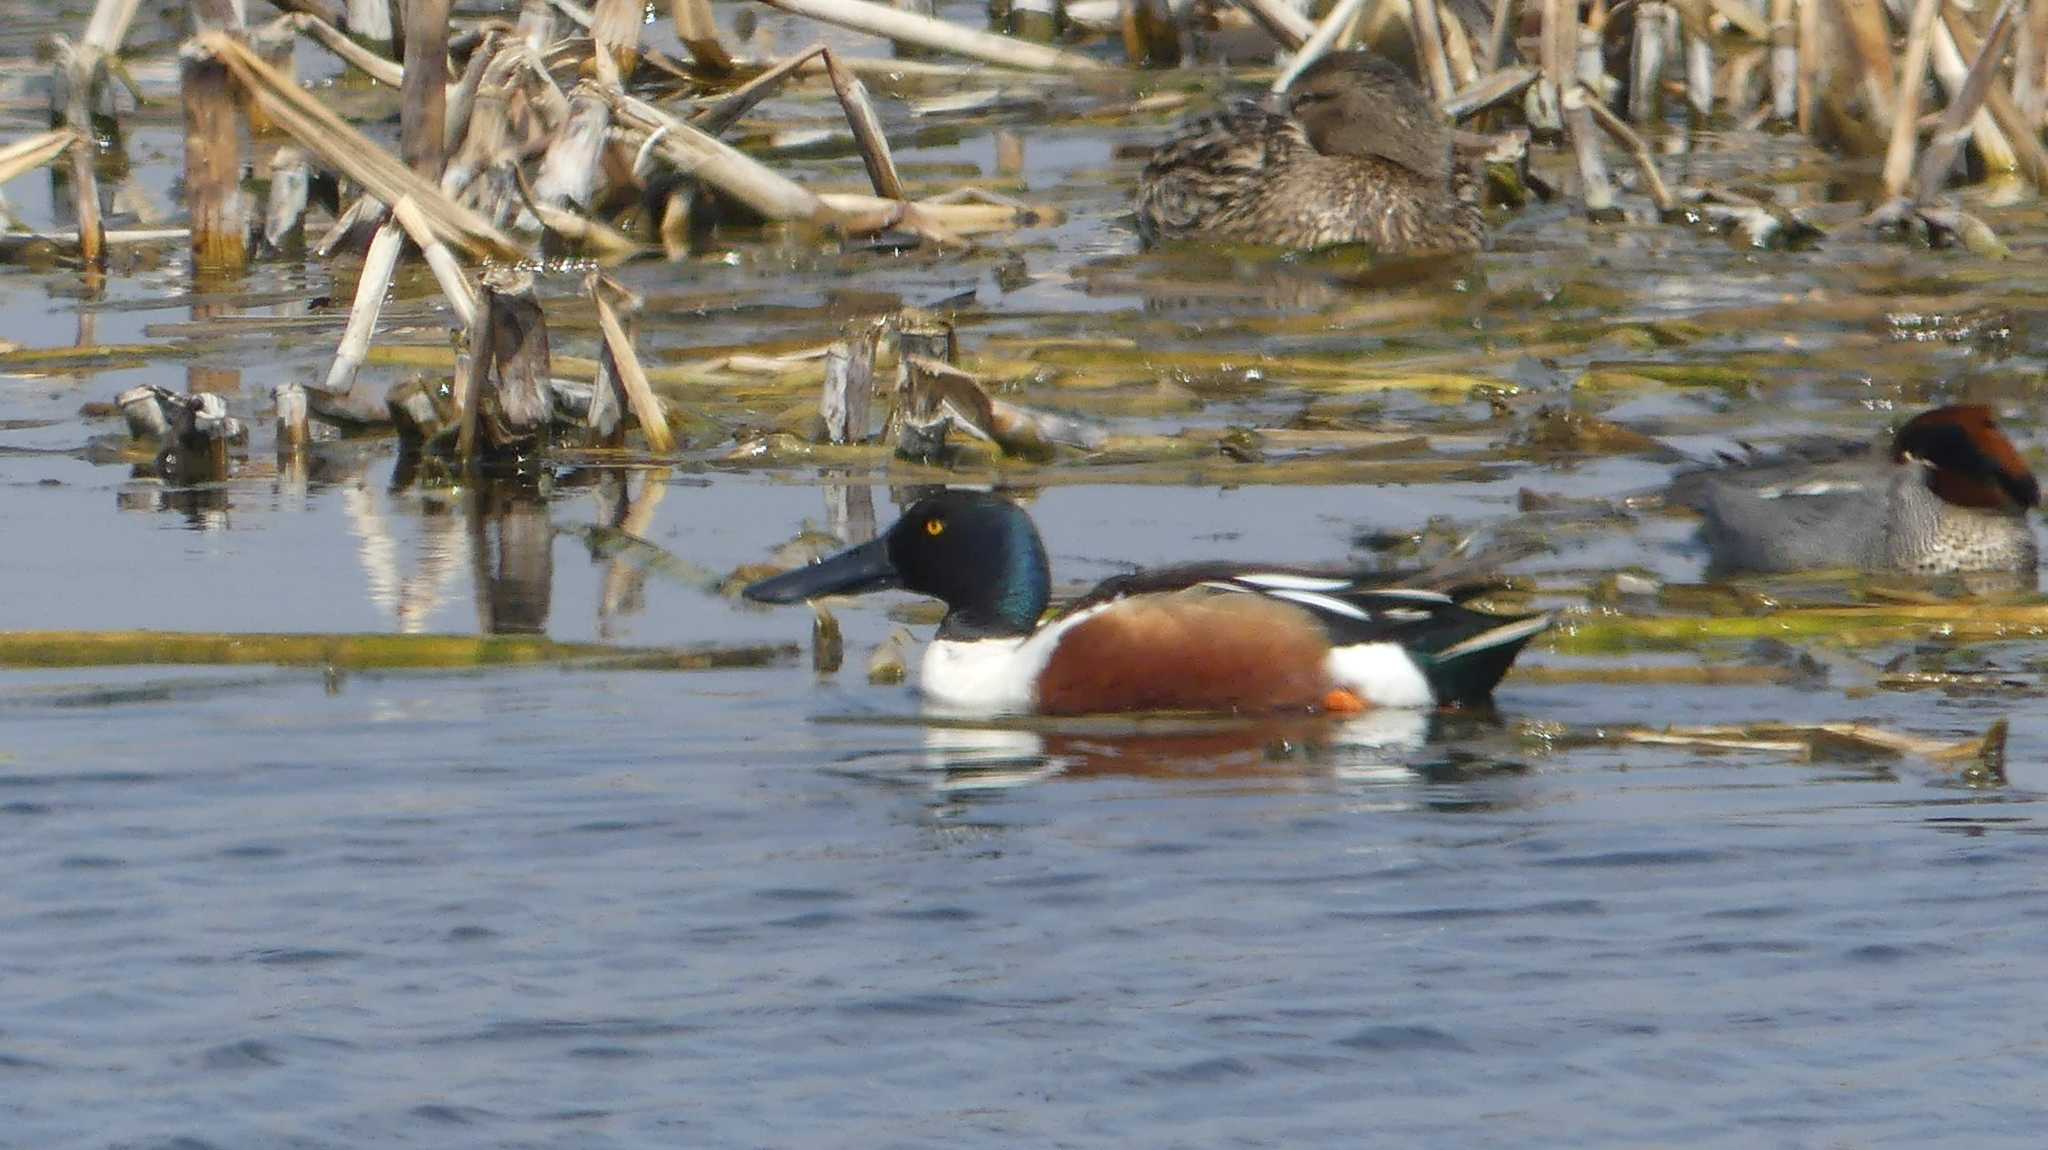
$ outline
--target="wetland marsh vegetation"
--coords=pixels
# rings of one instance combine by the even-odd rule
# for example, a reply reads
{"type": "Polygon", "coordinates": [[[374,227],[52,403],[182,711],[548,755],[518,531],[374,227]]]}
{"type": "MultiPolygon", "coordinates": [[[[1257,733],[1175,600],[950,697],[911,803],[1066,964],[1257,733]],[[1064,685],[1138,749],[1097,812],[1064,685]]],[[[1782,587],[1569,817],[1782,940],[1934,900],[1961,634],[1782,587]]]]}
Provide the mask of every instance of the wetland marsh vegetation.
{"type": "Polygon", "coordinates": [[[1939,402],[1990,404],[2026,459],[2042,461],[2044,5],[1793,3],[1426,5],[949,4],[881,39],[854,2],[485,5],[0,3],[7,217],[0,273],[0,520],[12,529],[0,615],[0,1116],[0,1146],[1357,1144],[2031,1144],[2038,1132],[2036,971],[2045,604],[2036,589],[1845,574],[1710,580],[1691,518],[1655,498],[1679,469],[1822,432],[1864,438],[1939,402]],[[928,488],[994,484],[1031,505],[1065,595],[1133,565],[1206,557],[1414,566],[1477,547],[1514,555],[1493,604],[1560,612],[1481,715],[1387,715],[1339,740],[1316,721],[935,722],[900,678],[935,614],[907,597],[769,612],[736,599],[746,580],[870,536],[928,488]],[[1487,188],[1485,251],[1425,260],[1138,241],[1130,198],[1147,155],[1184,117],[1271,87],[1310,52],[1360,37],[1409,66],[1464,130],[1458,154],[1487,188]],[[438,53],[450,64],[438,122],[405,82],[438,53]]]}

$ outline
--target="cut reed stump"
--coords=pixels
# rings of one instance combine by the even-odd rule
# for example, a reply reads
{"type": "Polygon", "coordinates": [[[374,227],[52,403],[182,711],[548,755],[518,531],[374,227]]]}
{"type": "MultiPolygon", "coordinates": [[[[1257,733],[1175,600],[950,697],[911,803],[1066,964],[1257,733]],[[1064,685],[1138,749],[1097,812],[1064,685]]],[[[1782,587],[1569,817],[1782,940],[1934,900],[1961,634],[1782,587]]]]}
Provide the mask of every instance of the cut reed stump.
{"type": "MultiPolygon", "coordinates": [[[[227,67],[212,53],[187,49],[181,52],[181,83],[185,130],[185,182],[195,270],[203,274],[237,275],[247,263],[247,215],[240,187],[242,156],[240,120],[231,77],[227,67]]],[[[242,20],[234,0],[191,0],[191,14],[195,31],[239,34],[242,20]]]]}
{"type": "Polygon", "coordinates": [[[549,385],[551,361],[545,315],[535,293],[531,271],[498,266],[482,275],[483,294],[470,343],[469,369],[457,397],[463,414],[456,451],[466,467],[480,459],[490,464],[514,466],[539,454],[544,447],[554,409],[549,385]]]}

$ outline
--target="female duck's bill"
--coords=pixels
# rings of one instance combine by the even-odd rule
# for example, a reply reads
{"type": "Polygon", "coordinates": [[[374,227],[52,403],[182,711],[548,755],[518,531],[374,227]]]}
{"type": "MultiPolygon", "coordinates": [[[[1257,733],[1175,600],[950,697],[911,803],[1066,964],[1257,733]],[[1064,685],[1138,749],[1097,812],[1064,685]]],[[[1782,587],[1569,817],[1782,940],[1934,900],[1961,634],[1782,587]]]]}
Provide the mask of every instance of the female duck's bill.
{"type": "Polygon", "coordinates": [[[1167,710],[1248,713],[1357,710],[1369,705],[1419,707],[1484,701],[1525,643],[1549,624],[1548,616],[1502,617],[1469,610],[1460,602],[1479,588],[1454,591],[1372,584],[1342,573],[1262,570],[1209,563],[1134,574],[1107,581],[1052,621],[1039,625],[1050,598],[1050,570],[1043,545],[1027,514],[1006,499],[975,492],[945,492],[917,503],[879,539],[746,588],[746,598],[773,603],[898,587],[940,598],[949,608],[922,663],[922,690],[935,702],[960,711],[1065,714],[1167,710]]]}

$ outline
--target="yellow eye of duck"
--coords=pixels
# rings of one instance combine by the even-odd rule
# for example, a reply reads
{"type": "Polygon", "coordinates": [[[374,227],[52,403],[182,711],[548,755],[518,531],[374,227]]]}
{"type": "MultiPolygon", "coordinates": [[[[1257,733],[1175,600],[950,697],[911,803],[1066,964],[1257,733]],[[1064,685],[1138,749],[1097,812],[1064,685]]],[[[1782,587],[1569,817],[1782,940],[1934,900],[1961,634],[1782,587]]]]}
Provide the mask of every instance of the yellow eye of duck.
{"type": "Polygon", "coordinates": [[[931,536],[937,536],[943,533],[945,529],[945,524],[943,520],[939,519],[931,519],[925,523],[924,528],[927,534],[931,536]]]}

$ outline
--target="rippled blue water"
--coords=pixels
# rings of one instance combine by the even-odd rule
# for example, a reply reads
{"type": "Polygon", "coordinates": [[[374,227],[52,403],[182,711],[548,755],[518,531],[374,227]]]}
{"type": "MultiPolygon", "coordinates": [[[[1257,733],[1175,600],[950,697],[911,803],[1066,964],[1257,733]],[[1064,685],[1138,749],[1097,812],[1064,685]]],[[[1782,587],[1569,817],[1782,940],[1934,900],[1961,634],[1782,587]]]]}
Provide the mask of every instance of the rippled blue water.
{"type": "MultiPolygon", "coordinates": [[[[804,722],[816,716],[903,710],[900,694],[864,688],[812,693],[791,670],[692,676],[534,671],[467,677],[351,677],[332,695],[316,676],[96,675],[93,696],[59,673],[7,675],[0,780],[0,1144],[15,1146],[1303,1145],[2023,1145],[2038,1131],[2043,840],[2032,794],[1978,795],[1915,773],[1733,761],[1641,750],[1551,758],[1475,729],[1412,752],[1312,756],[1179,747],[1162,761],[1113,738],[1067,749],[1063,775],[950,771],[919,728],[804,722]]],[[[1611,718],[1560,691],[1514,690],[1502,702],[1515,711],[1611,718]]]]}

